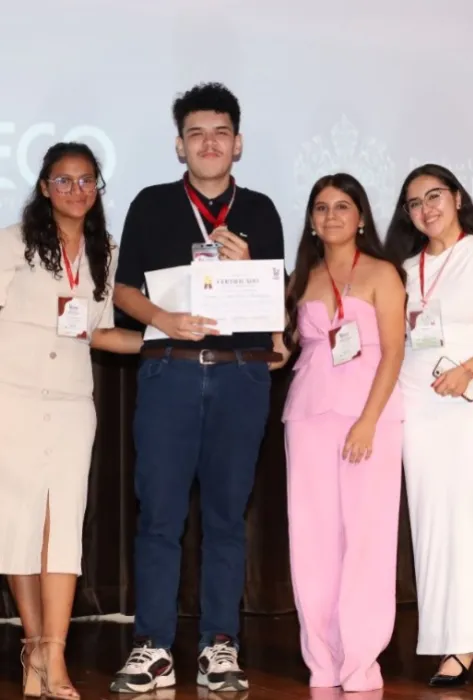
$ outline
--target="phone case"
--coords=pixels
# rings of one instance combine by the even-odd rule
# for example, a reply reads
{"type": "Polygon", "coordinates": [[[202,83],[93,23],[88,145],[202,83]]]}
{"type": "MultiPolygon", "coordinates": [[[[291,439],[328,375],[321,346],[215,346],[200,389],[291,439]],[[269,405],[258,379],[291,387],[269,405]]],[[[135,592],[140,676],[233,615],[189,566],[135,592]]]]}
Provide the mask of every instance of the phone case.
{"type": "MultiPolygon", "coordinates": [[[[444,356],[440,358],[439,362],[438,362],[433,371],[433,376],[437,378],[446,372],[459,366],[459,365],[448,358],[444,356]]],[[[473,379],[469,384],[466,390],[462,396],[466,400],[473,403],[473,379]]]]}

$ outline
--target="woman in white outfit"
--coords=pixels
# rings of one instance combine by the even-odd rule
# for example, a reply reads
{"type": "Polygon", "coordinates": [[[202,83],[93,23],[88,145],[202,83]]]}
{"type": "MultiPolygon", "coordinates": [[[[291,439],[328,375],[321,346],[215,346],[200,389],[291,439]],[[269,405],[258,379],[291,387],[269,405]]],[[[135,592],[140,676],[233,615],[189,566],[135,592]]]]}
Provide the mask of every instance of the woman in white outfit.
{"type": "Polygon", "coordinates": [[[405,406],[404,460],[414,552],[419,613],[419,634],[417,652],[424,655],[441,655],[444,659],[429,685],[446,687],[466,684],[473,655],[473,555],[471,545],[473,529],[473,403],[462,396],[473,388],[473,208],[472,199],[456,177],[446,168],[436,165],[424,165],[410,173],[403,185],[386,240],[388,251],[403,264],[407,273],[407,346],[400,378],[405,406]]]}
{"type": "Polygon", "coordinates": [[[139,352],[142,340],[138,333],[114,328],[112,294],[118,251],[107,231],[101,197],[102,183],[99,165],[88,146],[76,143],[55,145],[47,152],[34,192],[23,213],[22,222],[0,232],[0,573],[7,575],[21,618],[26,638],[22,658],[24,669],[24,695],[76,699],[80,696],[70,682],[64,659],[64,650],[77,578],[81,571],[82,533],[91,453],[96,429],[90,347],[126,353],[139,352]]]}

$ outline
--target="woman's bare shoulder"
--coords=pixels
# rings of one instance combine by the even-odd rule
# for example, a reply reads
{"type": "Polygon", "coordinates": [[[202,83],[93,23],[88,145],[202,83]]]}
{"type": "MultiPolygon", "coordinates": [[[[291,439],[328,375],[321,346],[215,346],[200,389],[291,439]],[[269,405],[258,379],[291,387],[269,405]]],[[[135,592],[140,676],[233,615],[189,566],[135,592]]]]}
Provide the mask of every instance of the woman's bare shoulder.
{"type": "Polygon", "coordinates": [[[362,258],[367,269],[371,272],[377,276],[386,276],[387,278],[395,276],[399,277],[399,273],[394,264],[389,261],[379,259],[366,255],[362,258]]]}

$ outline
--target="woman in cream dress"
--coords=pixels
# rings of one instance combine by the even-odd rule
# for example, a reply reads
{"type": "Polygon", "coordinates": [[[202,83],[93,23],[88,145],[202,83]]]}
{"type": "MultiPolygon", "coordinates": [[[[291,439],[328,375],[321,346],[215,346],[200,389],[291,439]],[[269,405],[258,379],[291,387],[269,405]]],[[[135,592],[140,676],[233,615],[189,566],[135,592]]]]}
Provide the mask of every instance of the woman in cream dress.
{"type": "Polygon", "coordinates": [[[407,304],[408,340],[400,380],[405,409],[404,460],[414,552],[419,612],[418,654],[443,656],[439,671],[429,682],[436,687],[460,685],[466,682],[473,655],[473,559],[471,547],[473,528],[473,404],[462,397],[473,378],[473,202],[458,180],[449,170],[437,165],[427,165],[416,169],[406,178],[387,237],[387,248],[404,266],[407,273],[407,304]],[[442,357],[447,358],[439,370],[440,376],[434,379],[433,370],[442,357]]]}
{"type": "Polygon", "coordinates": [[[112,293],[118,251],[106,230],[101,194],[101,170],[92,152],[82,144],[57,144],[47,152],[36,186],[23,214],[22,223],[0,231],[0,506],[0,573],[6,574],[20,613],[26,639],[22,657],[26,695],[77,699],[78,694],[70,682],[63,657],[77,577],[81,573],[82,527],[86,504],[89,467],[96,426],[90,347],[125,353],[138,352],[142,342],[139,334],[114,328],[112,293]]]}

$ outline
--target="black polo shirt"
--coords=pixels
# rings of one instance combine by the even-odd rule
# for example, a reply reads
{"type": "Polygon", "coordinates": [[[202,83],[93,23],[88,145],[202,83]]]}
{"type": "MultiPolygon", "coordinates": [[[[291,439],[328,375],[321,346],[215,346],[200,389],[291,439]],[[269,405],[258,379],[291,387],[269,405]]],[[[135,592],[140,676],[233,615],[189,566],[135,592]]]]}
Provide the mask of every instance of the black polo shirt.
{"type": "MultiPolygon", "coordinates": [[[[192,260],[192,243],[203,242],[203,237],[184,188],[183,179],[176,182],[147,187],[140,192],[130,206],[125,222],[120,247],[116,282],[140,289],[145,285],[145,272],[190,264],[192,260]]],[[[234,201],[226,221],[229,231],[245,234],[252,259],[284,259],[283,233],[280,218],[271,199],[265,195],[245,188],[237,187],[234,201]]],[[[208,336],[198,342],[169,339],[147,341],[145,345],[220,349],[237,349],[272,348],[271,334],[265,333],[238,333],[231,336],[208,336]]],[[[231,186],[218,197],[211,200],[198,193],[201,199],[216,217],[224,203],[229,203],[233,191],[231,186]]],[[[213,227],[204,218],[209,234],[213,227]]]]}

